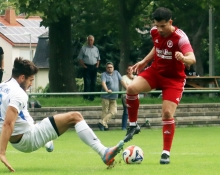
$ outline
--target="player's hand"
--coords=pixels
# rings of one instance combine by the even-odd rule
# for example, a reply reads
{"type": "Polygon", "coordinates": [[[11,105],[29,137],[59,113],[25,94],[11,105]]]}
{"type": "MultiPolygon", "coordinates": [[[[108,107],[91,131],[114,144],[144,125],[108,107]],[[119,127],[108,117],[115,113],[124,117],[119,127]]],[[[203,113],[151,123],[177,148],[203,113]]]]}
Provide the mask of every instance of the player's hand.
{"type": "Polygon", "coordinates": [[[178,61],[182,61],[183,62],[185,57],[184,56],[181,52],[175,52],[175,57],[178,61]]]}
{"type": "Polygon", "coordinates": [[[6,158],[5,155],[0,154],[0,159],[3,164],[10,170],[8,171],[14,172],[15,172],[15,171],[9,163],[6,158]]]}
{"type": "Polygon", "coordinates": [[[145,68],[146,64],[146,63],[142,61],[137,62],[133,67],[132,65],[132,70],[135,71],[133,72],[138,74],[145,68]]]}

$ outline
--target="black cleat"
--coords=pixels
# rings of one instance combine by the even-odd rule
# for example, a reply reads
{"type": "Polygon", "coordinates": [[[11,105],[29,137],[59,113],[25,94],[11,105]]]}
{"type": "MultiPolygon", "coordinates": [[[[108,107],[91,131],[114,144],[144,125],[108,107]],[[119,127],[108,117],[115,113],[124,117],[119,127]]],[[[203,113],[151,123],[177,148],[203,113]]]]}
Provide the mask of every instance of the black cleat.
{"type": "Polygon", "coordinates": [[[100,131],[104,131],[104,126],[100,123],[97,124],[97,125],[100,130],[100,131]]]}
{"type": "Polygon", "coordinates": [[[161,155],[160,164],[169,164],[170,162],[170,156],[165,153],[164,153],[161,155]]]}
{"type": "Polygon", "coordinates": [[[126,137],[125,135],[124,142],[126,142],[130,141],[133,137],[133,135],[138,134],[140,131],[140,127],[138,124],[135,126],[130,126],[127,130],[126,137]]]}

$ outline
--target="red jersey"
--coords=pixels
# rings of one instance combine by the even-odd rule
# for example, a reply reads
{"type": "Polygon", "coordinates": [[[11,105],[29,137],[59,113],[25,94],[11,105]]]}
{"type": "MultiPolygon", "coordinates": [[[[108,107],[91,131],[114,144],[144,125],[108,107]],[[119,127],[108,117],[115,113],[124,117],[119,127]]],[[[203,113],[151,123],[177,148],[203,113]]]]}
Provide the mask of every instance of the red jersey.
{"type": "Polygon", "coordinates": [[[151,66],[157,69],[159,74],[162,76],[169,78],[185,78],[186,76],[184,71],[185,67],[183,62],[179,61],[175,58],[175,52],[178,51],[183,53],[184,54],[188,52],[193,52],[191,45],[187,36],[184,32],[176,27],[175,26],[175,31],[169,36],[165,38],[165,37],[160,36],[158,32],[156,27],[152,27],[151,32],[150,31],[155,48],[155,53],[153,62],[151,66]]]}

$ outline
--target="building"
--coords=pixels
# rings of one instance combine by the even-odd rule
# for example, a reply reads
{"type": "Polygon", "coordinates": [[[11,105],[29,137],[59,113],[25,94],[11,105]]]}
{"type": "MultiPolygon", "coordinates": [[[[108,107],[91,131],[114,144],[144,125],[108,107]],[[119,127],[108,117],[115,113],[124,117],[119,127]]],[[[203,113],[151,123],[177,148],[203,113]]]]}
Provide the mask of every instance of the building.
{"type": "Polygon", "coordinates": [[[33,63],[39,68],[38,74],[35,76],[35,80],[37,87],[37,89],[36,90],[40,92],[40,90],[44,89],[49,82],[48,74],[49,70],[49,39],[48,32],[45,33],[38,37],[39,38],[35,54],[33,59],[33,63]]]}
{"type": "MultiPolygon", "coordinates": [[[[47,32],[48,32],[48,28],[43,27],[45,26],[40,26],[41,18],[37,16],[31,16],[26,19],[26,16],[16,16],[15,14],[15,10],[11,8],[10,8],[6,10],[5,15],[1,16],[0,17],[0,46],[3,48],[4,52],[4,58],[5,68],[4,66],[5,71],[3,75],[3,82],[11,77],[11,72],[14,60],[17,57],[22,57],[29,60],[33,61],[33,57],[34,57],[39,38],[38,37],[47,32]]],[[[48,83],[48,74],[47,76],[47,81],[46,83],[44,79],[37,77],[34,78],[38,80],[42,79],[43,84],[40,83],[40,81],[35,81],[32,87],[32,92],[34,92],[39,88],[37,87],[42,86],[48,83]]]]}

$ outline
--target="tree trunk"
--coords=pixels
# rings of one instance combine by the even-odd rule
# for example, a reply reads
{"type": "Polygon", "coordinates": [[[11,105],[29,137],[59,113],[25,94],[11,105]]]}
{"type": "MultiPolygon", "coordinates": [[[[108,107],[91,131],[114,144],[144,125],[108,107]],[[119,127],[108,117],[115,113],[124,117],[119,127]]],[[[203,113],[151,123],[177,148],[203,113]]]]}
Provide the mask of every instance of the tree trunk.
{"type": "Polygon", "coordinates": [[[207,31],[208,20],[207,15],[205,15],[198,29],[198,30],[194,36],[193,39],[192,45],[194,49],[194,53],[196,58],[196,62],[195,69],[197,73],[201,76],[205,75],[204,74],[203,63],[201,57],[201,52],[202,48],[201,50],[202,39],[203,39],[202,37],[207,31]]]}
{"type": "Polygon", "coordinates": [[[130,19],[127,18],[126,9],[126,5],[124,1],[122,0],[120,0],[119,3],[119,9],[120,21],[119,19],[120,25],[119,24],[120,30],[120,37],[121,35],[120,42],[120,55],[119,70],[122,75],[126,74],[126,69],[130,62],[130,27],[130,19]]]}
{"type": "Polygon", "coordinates": [[[119,70],[121,74],[126,74],[126,69],[128,66],[130,62],[130,43],[129,30],[129,26],[126,25],[126,24],[121,26],[122,28],[120,29],[124,32],[121,34],[120,53],[120,57],[119,70]]]}
{"type": "Polygon", "coordinates": [[[52,23],[50,24],[49,29],[49,44],[50,48],[49,55],[49,75],[50,91],[53,92],[72,92],[76,90],[76,86],[74,70],[73,61],[71,53],[71,17],[69,16],[65,16],[60,18],[58,22],[52,23]]]}

